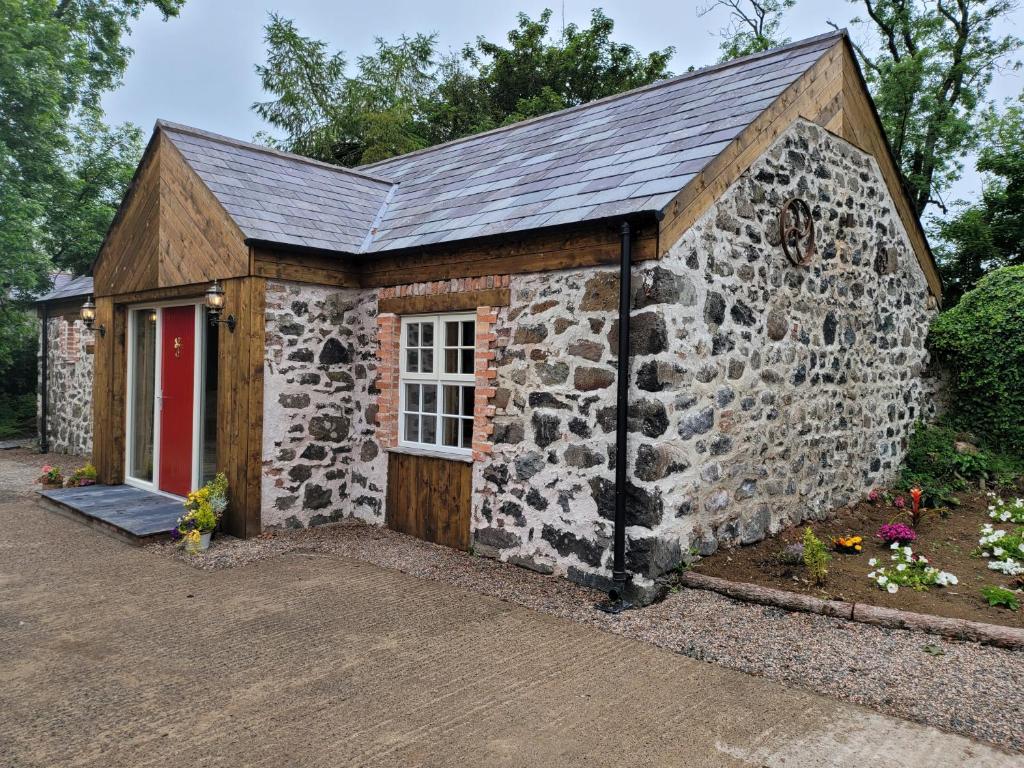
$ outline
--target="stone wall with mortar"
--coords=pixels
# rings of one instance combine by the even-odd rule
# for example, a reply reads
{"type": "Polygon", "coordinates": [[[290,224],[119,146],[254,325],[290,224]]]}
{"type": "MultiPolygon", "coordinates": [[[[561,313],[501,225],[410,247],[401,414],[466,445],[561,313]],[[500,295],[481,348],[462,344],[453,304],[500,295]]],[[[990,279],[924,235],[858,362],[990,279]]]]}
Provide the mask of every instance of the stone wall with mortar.
{"type": "MultiPolygon", "coordinates": [[[[92,397],[94,358],[94,333],[85,327],[81,319],[58,316],[47,319],[48,346],[47,397],[47,427],[48,447],[51,452],[78,455],[90,455],[92,450],[92,397]]],[[[42,399],[42,346],[40,337],[39,352],[40,361],[37,411],[41,419],[42,399]]]]}
{"type": "MultiPolygon", "coordinates": [[[[874,159],[813,124],[796,122],[657,263],[639,264],[634,274],[627,548],[627,564],[643,587],[693,553],[709,554],[721,545],[753,542],[783,527],[825,515],[893,477],[914,421],[934,416],[933,385],[921,377],[929,359],[923,343],[934,307],[923,275],[874,159]],[[815,258],[810,268],[791,265],[779,244],[778,213],[787,198],[802,197],[812,208],[817,229],[815,258]]],[[[475,465],[474,524],[476,545],[482,553],[600,585],[610,572],[613,509],[617,279],[615,270],[578,270],[512,277],[512,307],[498,313],[493,452],[475,465]]]]}
{"type": "Polygon", "coordinates": [[[377,298],[374,290],[341,289],[286,282],[268,282],[266,294],[266,353],[264,381],[262,497],[262,523],[264,528],[313,526],[353,516],[374,523],[383,523],[386,488],[386,457],[375,440],[376,409],[374,384],[377,366],[377,298]]]}

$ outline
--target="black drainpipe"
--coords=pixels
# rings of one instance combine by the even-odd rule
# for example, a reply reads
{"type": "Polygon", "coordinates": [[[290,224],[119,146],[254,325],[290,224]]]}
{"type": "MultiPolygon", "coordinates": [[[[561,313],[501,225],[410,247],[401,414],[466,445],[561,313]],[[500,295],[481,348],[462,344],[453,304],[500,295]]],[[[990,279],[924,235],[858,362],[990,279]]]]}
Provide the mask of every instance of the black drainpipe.
{"type": "Polygon", "coordinates": [[[630,578],[625,568],[625,526],[627,459],[626,455],[629,397],[631,288],[631,229],[628,222],[622,222],[621,229],[619,314],[618,319],[618,354],[617,369],[615,506],[613,544],[613,585],[609,593],[607,602],[599,604],[598,608],[610,613],[618,613],[632,606],[625,599],[625,592],[630,578]]]}
{"type": "Polygon", "coordinates": [[[40,453],[48,453],[48,430],[47,425],[48,407],[48,305],[45,301],[42,305],[41,356],[41,401],[39,425],[40,433],[40,453]]]}

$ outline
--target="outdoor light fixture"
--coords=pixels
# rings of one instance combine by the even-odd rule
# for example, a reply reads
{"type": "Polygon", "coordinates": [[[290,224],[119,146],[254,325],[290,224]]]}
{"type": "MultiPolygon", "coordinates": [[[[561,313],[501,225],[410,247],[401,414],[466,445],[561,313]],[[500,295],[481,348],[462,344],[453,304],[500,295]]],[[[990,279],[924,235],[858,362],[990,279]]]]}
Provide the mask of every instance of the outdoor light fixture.
{"type": "Polygon", "coordinates": [[[209,321],[212,327],[222,322],[228,326],[229,331],[233,332],[236,326],[236,318],[230,314],[222,321],[220,317],[225,305],[225,292],[216,279],[205,293],[205,303],[207,310],[209,321]]]}
{"type": "MultiPolygon", "coordinates": [[[[81,308],[80,313],[82,321],[89,330],[93,330],[96,317],[96,306],[91,295],[89,295],[81,308]]],[[[97,329],[101,337],[105,336],[105,325],[100,324],[97,329]]]]}

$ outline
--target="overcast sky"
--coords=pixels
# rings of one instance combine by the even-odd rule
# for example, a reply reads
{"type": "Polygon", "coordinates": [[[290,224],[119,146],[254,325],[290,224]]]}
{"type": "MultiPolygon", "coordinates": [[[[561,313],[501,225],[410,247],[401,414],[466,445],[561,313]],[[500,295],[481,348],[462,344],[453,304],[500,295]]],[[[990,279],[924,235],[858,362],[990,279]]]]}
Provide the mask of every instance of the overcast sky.
{"type": "MultiPolygon", "coordinates": [[[[480,35],[502,43],[519,10],[535,18],[545,6],[555,9],[554,30],[561,23],[563,3],[523,0],[513,3],[473,0],[372,0],[360,2],[345,0],[188,0],[179,18],[163,24],[157,11],[149,8],[135,27],[129,43],[135,50],[121,88],[105,97],[104,104],[111,122],[132,121],[148,131],[158,117],[247,140],[268,127],[250,110],[252,102],[264,99],[253,66],[264,61],[263,27],[271,10],[293,19],[303,34],[325,40],[332,50],[343,50],[348,60],[372,51],[374,37],[393,39],[403,33],[437,32],[441,50],[456,49],[480,35]]],[[[614,38],[631,44],[646,52],[672,45],[677,49],[670,68],[676,73],[715,62],[718,55],[718,32],[729,20],[721,11],[698,17],[697,9],[709,3],[678,0],[564,0],[564,21],[586,25],[592,7],[601,7],[616,23],[614,38]]],[[[827,20],[846,25],[858,9],[844,0],[801,0],[785,25],[785,34],[795,40],[829,31],[827,20]]],[[[1024,75],[1015,71],[997,76],[991,95],[999,99],[1018,94],[1024,87],[1024,75]]],[[[973,196],[979,183],[972,173],[955,190],[959,197],[973,196]]],[[[1013,33],[1024,33],[1024,10],[1014,13],[1013,33]]]]}

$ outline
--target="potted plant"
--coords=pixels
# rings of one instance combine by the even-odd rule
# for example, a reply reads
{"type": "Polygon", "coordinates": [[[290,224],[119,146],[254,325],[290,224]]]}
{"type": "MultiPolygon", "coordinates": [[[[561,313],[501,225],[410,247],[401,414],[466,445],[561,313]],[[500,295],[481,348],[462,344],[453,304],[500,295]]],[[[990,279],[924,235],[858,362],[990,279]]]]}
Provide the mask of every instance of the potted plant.
{"type": "Polygon", "coordinates": [[[60,467],[45,464],[42,468],[42,475],[38,478],[37,482],[45,487],[54,487],[59,488],[63,486],[64,479],[60,467]]]}
{"type": "Polygon", "coordinates": [[[181,538],[186,550],[193,554],[208,549],[212,535],[228,503],[228,483],[224,473],[218,473],[214,479],[199,489],[190,492],[184,503],[187,512],[178,521],[177,527],[172,533],[172,538],[181,538]]]}
{"type": "Polygon", "coordinates": [[[87,463],[86,465],[74,471],[71,477],[66,480],[66,487],[82,487],[95,485],[97,481],[97,470],[91,463],[87,463]]]}

